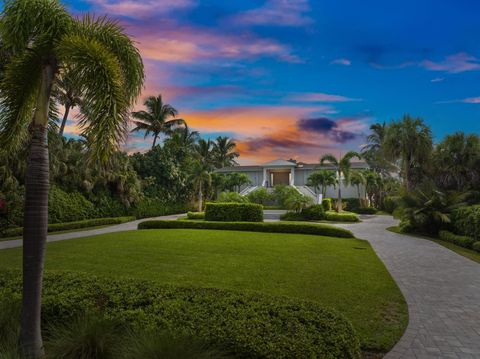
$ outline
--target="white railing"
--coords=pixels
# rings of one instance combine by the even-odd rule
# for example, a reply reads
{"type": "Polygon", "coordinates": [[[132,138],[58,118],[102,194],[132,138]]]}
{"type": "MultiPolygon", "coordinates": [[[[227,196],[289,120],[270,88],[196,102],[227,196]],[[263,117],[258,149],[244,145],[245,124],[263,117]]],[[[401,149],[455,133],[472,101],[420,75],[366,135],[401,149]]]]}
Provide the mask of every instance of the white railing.
{"type": "Polygon", "coordinates": [[[240,193],[240,195],[245,196],[247,195],[256,189],[257,189],[257,186],[247,186],[247,187],[243,189],[240,193]]]}

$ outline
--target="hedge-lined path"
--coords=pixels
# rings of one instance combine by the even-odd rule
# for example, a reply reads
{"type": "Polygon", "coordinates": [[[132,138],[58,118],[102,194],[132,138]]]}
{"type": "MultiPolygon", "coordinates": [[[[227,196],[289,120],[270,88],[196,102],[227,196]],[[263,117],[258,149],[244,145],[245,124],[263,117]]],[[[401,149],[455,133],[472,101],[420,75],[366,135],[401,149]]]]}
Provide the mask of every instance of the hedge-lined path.
{"type": "Polygon", "coordinates": [[[384,229],[399,223],[390,216],[362,216],[362,223],[354,224],[342,224],[341,227],[349,229],[358,237],[369,241],[396,281],[405,297],[409,307],[409,323],[406,331],[401,339],[385,357],[386,359],[409,358],[419,359],[428,358],[442,358],[469,359],[480,358],[480,265],[440,245],[428,240],[389,232],[384,229]]]}
{"type": "MultiPolygon", "coordinates": [[[[47,242],[52,242],[64,240],[84,237],[98,235],[107,233],[127,231],[132,230],[137,230],[138,223],[148,220],[162,219],[165,220],[174,220],[182,216],[185,216],[185,214],[176,214],[174,215],[163,216],[152,218],[146,218],[139,220],[132,221],[116,225],[107,226],[107,227],[89,230],[81,230],[77,232],[72,232],[56,234],[50,234],[47,238],[47,242]]],[[[0,250],[22,246],[22,239],[17,239],[19,240],[0,241],[0,250]]]]}

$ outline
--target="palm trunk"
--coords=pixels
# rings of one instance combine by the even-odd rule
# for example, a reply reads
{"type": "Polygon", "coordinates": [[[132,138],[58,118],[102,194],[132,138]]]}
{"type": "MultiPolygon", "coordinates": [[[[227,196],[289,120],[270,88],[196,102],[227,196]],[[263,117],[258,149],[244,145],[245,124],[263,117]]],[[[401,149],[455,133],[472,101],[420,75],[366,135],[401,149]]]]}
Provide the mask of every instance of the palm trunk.
{"type": "Polygon", "coordinates": [[[46,236],[47,238],[49,175],[49,165],[48,148],[46,138],[46,126],[34,125],[26,174],[25,185],[25,201],[23,247],[23,293],[21,327],[21,339],[23,350],[29,358],[40,358],[44,355],[40,324],[41,320],[41,298],[46,236]]]}
{"type": "Polygon", "coordinates": [[[203,207],[202,190],[200,187],[198,194],[198,211],[201,212],[203,207]]]}
{"type": "Polygon", "coordinates": [[[342,204],[341,187],[341,172],[339,171],[338,175],[339,179],[338,184],[338,188],[337,205],[337,212],[341,212],[342,210],[342,204]]]}
{"type": "Polygon", "coordinates": [[[70,104],[66,104],[65,107],[65,112],[62,121],[61,126],[59,131],[59,135],[62,136],[63,136],[64,131],[67,119],[68,119],[69,112],[71,107],[70,104]]]}
{"type": "Polygon", "coordinates": [[[49,169],[49,162],[47,138],[47,132],[49,105],[53,81],[56,71],[56,64],[48,60],[44,64],[42,71],[42,77],[31,128],[31,137],[30,150],[25,179],[25,199],[23,245],[23,289],[20,338],[22,349],[26,357],[36,359],[44,357],[44,351],[41,333],[41,301],[45,248],[47,235],[48,215],[49,169]]]}
{"type": "Polygon", "coordinates": [[[156,144],[157,139],[158,135],[156,135],[155,134],[154,139],[152,146],[152,150],[153,150],[156,144]]]}

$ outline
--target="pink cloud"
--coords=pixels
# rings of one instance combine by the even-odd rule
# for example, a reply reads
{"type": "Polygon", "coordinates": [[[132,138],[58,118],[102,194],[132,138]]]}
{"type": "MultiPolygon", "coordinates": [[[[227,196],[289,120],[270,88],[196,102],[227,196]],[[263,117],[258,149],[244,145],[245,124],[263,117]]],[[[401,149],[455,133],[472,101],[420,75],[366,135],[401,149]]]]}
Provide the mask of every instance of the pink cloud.
{"type": "Polygon", "coordinates": [[[477,58],[464,52],[463,52],[448,56],[444,60],[439,62],[435,62],[430,60],[425,60],[420,63],[420,66],[432,71],[443,71],[451,73],[457,73],[476,70],[480,70],[480,60],[477,58]]]}
{"type": "Polygon", "coordinates": [[[338,58],[340,59],[336,59],[330,62],[330,64],[334,64],[338,65],[349,66],[351,65],[351,60],[344,58],[338,58]]]}
{"type": "Polygon", "coordinates": [[[345,96],[329,94],[325,93],[299,93],[288,96],[289,99],[293,101],[312,102],[344,102],[361,101],[360,99],[345,97],[345,96]]]}
{"type": "Polygon", "coordinates": [[[195,2],[192,0],[141,0],[143,1],[135,0],[87,0],[92,4],[96,6],[101,11],[112,15],[136,18],[141,18],[158,15],[159,14],[164,14],[195,6],[195,2]]]}
{"type": "Polygon", "coordinates": [[[469,98],[466,98],[462,100],[461,101],[461,102],[473,104],[480,104],[480,97],[473,97],[469,98]]]}
{"type": "Polygon", "coordinates": [[[160,26],[158,23],[144,24],[140,27],[135,27],[132,31],[143,57],[152,60],[173,63],[189,63],[209,60],[234,59],[232,60],[253,59],[263,57],[271,57],[282,61],[294,63],[302,63],[301,59],[293,53],[289,47],[272,39],[258,37],[251,34],[226,34],[198,27],[181,26],[175,23],[163,22],[160,26]]]}
{"type": "Polygon", "coordinates": [[[310,12],[310,8],[308,0],[267,0],[265,4],[261,7],[243,12],[233,18],[234,22],[242,24],[265,25],[288,26],[301,26],[314,22],[311,18],[304,14],[310,12]]]}

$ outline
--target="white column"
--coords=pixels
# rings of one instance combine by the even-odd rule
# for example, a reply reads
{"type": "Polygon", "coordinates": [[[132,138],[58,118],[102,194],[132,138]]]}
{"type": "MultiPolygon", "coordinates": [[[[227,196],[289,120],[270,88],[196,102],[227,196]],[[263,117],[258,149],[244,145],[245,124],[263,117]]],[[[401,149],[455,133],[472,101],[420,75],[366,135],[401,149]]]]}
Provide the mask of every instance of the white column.
{"type": "Polygon", "coordinates": [[[291,176],[290,183],[291,186],[294,186],[295,173],[295,169],[296,168],[292,167],[290,172],[291,176]]]}
{"type": "Polygon", "coordinates": [[[262,187],[265,187],[266,183],[266,178],[267,172],[266,168],[263,168],[263,176],[262,187]]]}

